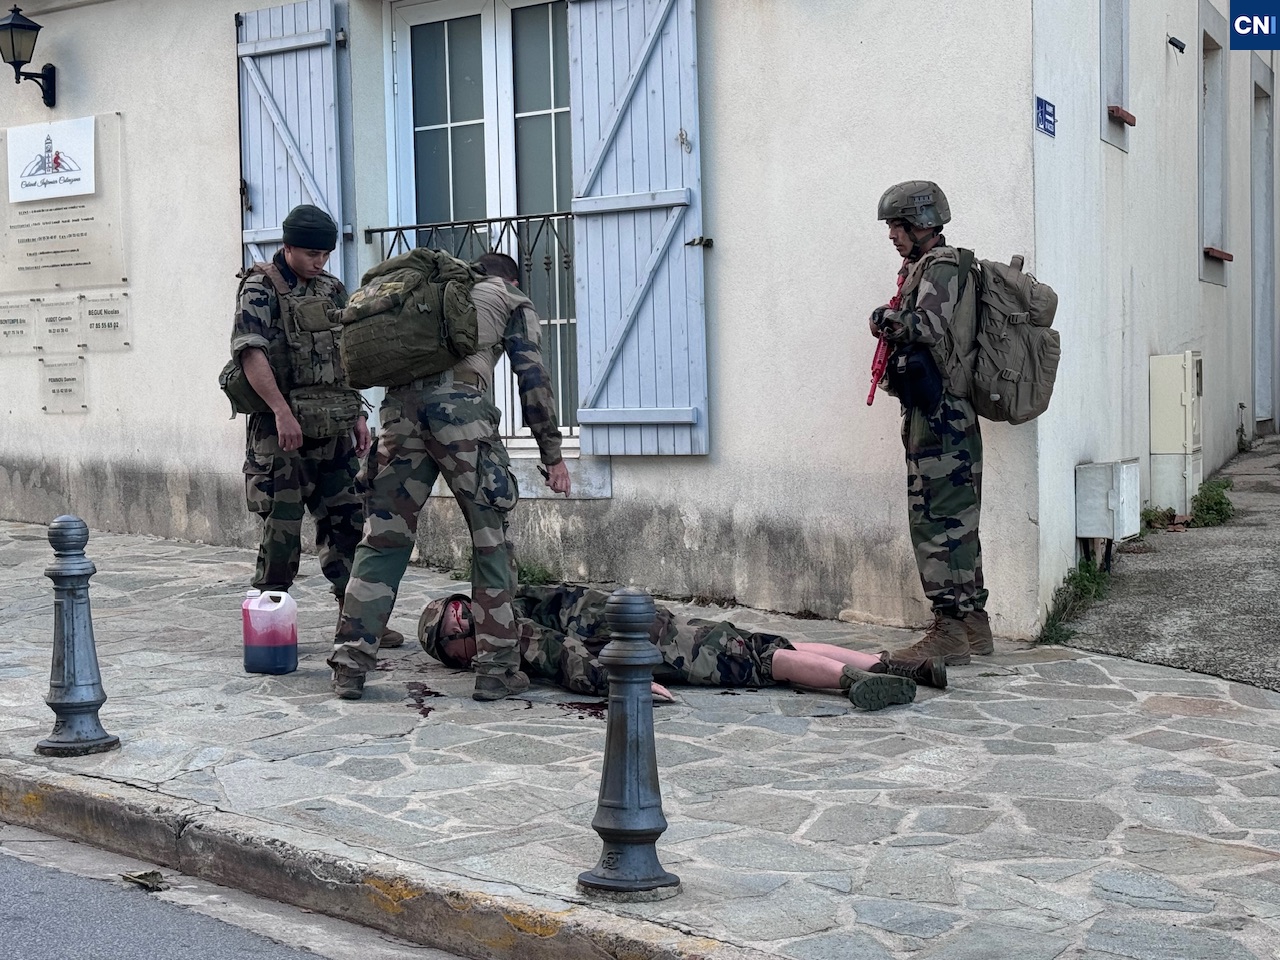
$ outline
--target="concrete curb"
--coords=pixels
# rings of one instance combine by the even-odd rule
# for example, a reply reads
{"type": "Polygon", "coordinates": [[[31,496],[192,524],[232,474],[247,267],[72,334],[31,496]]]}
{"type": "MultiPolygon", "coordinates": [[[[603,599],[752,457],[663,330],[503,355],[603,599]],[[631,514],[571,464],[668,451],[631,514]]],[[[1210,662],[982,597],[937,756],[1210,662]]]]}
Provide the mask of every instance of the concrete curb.
{"type": "Polygon", "coordinates": [[[415,943],[486,960],[765,960],[765,953],[683,933],[648,921],[620,917],[584,904],[528,894],[513,886],[463,878],[304,831],[290,829],[114,782],[60,773],[12,759],[0,759],[0,820],[158,863],[182,873],[371,927],[415,943]]]}

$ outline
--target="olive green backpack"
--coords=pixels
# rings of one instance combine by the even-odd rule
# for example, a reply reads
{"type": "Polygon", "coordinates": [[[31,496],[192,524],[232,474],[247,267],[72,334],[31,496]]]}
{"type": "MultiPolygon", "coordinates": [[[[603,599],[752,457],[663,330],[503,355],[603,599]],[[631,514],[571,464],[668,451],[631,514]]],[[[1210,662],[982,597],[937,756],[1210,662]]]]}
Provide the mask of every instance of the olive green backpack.
{"type": "Polygon", "coordinates": [[[353,293],[340,318],[344,326],[341,342],[341,358],[349,384],[360,389],[376,386],[394,387],[447,370],[477,350],[477,316],[470,290],[485,274],[466,262],[439,250],[417,248],[376,265],[362,276],[361,287],[353,293]]]}
{"type": "Polygon", "coordinates": [[[1059,333],[1051,327],[1059,301],[1053,289],[1022,270],[1023,258],[1015,256],[1011,264],[975,259],[972,250],[957,248],[961,302],[966,282],[975,283],[975,316],[968,319],[973,329],[957,330],[957,341],[972,333],[971,361],[967,351],[959,351],[969,380],[967,393],[977,413],[987,419],[1021,424],[1041,415],[1049,406],[1061,356],[1059,333]]]}

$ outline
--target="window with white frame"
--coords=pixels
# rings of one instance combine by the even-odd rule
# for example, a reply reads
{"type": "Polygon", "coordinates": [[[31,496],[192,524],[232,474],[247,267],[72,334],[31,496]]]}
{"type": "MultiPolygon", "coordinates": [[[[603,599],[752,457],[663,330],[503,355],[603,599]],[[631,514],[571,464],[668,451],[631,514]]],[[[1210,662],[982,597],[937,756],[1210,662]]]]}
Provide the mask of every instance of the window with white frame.
{"type": "MultiPolygon", "coordinates": [[[[401,224],[436,225],[431,231],[418,230],[418,242],[448,248],[471,260],[489,248],[515,256],[522,270],[522,286],[543,319],[543,354],[554,385],[562,428],[571,438],[576,432],[577,388],[577,346],[573,299],[572,222],[567,215],[572,197],[567,0],[430,0],[397,4],[394,11],[395,98],[398,215],[401,224]]],[[[503,414],[503,435],[518,441],[530,435],[522,423],[518,394],[504,359],[495,374],[494,400],[503,414]]]]}
{"type": "MultiPolygon", "coordinates": [[[[463,257],[498,248],[518,258],[523,283],[544,319],[544,354],[556,388],[562,426],[584,455],[703,455],[709,452],[708,394],[703,257],[714,241],[703,235],[695,0],[401,0],[392,5],[393,139],[392,204],[400,226],[372,232],[392,238],[392,251],[401,243],[450,247],[463,257]]],[[[521,445],[520,409],[508,374],[496,378],[494,398],[503,414],[503,434],[521,445]]]]}

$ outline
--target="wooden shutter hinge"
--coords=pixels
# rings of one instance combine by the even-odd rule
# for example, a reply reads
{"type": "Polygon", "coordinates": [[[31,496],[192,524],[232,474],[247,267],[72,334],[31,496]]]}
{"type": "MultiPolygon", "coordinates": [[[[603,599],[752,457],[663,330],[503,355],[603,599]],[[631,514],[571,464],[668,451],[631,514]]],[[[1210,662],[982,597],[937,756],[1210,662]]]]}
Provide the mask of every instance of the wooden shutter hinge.
{"type": "Polygon", "coordinates": [[[709,249],[713,247],[714,242],[712,238],[703,236],[698,236],[686,242],[684,246],[689,246],[693,247],[700,246],[709,249]]]}

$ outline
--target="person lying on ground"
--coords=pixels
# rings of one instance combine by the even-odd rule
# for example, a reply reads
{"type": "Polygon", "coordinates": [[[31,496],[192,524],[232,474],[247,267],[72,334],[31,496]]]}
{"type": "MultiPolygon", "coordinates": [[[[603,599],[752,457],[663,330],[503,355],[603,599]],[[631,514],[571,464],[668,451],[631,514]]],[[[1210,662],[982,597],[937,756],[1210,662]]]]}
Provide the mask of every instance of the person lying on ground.
{"type": "MultiPolygon", "coordinates": [[[[778,635],[746,631],[728,622],[679,617],[660,604],[649,636],[664,658],[654,671],[654,695],[665,700],[674,700],[664,683],[730,687],[756,687],[787,683],[822,689],[841,689],[855,706],[869,711],[914,701],[917,684],[946,688],[946,673],[942,658],[907,662],[823,643],[794,643],[778,635]]],[[[598,662],[598,654],[613,637],[604,614],[608,592],[578,583],[519,587],[513,603],[523,670],[532,678],[546,680],[577,693],[602,696],[608,693],[608,670],[598,662]]],[[[460,669],[470,668],[475,649],[470,599],[461,593],[430,601],[419,618],[418,636],[425,652],[445,665],[460,669]]]]}

